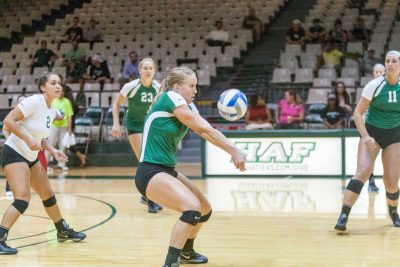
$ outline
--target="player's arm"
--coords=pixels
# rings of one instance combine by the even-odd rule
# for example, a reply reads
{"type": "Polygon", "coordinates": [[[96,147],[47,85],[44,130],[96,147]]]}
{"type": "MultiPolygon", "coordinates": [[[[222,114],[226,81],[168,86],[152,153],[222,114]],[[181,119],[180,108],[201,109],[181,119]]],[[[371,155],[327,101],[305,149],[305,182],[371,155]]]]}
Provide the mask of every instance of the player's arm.
{"type": "Polygon", "coordinates": [[[245,171],[245,156],[240,149],[239,149],[228,139],[220,132],[212,127],[207,121],[198,114],[193,112],[187,105],[181,105],[176,108],[173,113],[178,119],[180,121],[199,135],[206,140],[215,145],[219,147],[231,155],[236,168],[240,169],[240,171],[245,171]]]}
{"type": "Polygon", "coordinates": [[[369,106],[370,102],[367,98],[363,97],[362,96],[357,104],[353,114],[354,121],[356,125],[357,129],[362,137],[366,137],[369,136],[369,135],[366,129],[364,119],[363,117],[365,113],[369,106]]]}
{"type": "Polygon", "coordinates": [[[61,151],[54,148],[47,140],[48,139],[42,139],[41,144],[42,148],[50,152],[57,161],[62,162],[66,162],[68,161],[68,157],[61,151]]]}
{"type": "Polygon", "coordinates": [[[112,110],[113,120],[112,135],[116,137],[120,138],[121,134],[120,125],[119,119],[120,107],[124,102],[125,101],[125,97],[120,93],[115,100],[113,104],[112,110]]]}
{"type": "Polygon", "coordinates": [[[3,124],[2,132],[6,140],[7,138],[8,140],[8,138],[11,134],[10,130],[4,125],[3,124]]]}
{"type": "Polygon", "coordinates": [[[35,150],[39,150],[40,146],[26,130],[24,131],[22,127],[18,125],[18,121],[24,120],[24,116],[21,110],[17,107],[13,108],[6,117],[3,122],[5,126],[10,132],[14,134],[25,142],[26,142],[30,149],[35,150]]]}

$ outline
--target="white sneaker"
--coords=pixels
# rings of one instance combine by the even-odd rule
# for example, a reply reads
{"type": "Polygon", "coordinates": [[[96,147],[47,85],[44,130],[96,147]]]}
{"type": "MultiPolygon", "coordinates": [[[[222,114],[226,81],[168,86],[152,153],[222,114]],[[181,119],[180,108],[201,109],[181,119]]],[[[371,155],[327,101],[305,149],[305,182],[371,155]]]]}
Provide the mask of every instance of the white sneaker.
{"type": "Polygon", "coordinates": [[[68,167],[64,165],[65,166],[61,166],[61,168],[63,171],[67,171],[70,169],[68,167]]]}
{"type": "Polygon", "coordinates": [[[6,191],[6,193],[5,193],[7,197],[13,197],[13,195],[12,191],[6,191]]]}
{"type": "Polygon", "coordinates": [[[54,169],[51,167],[47,167],[47,174],[52,175],[54,173],[54,169]]]}

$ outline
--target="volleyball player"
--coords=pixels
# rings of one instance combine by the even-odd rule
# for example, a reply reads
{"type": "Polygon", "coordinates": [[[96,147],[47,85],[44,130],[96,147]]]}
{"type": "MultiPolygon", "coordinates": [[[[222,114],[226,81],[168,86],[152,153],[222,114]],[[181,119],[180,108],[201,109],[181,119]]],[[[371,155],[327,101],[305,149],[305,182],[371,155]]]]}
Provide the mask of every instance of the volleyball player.
{"type": "MultiPolygon", "coordinates": [[[[112,135],[118,138],[121,136],[121,129],[119,121],[119,117],[120,107],[124,102],[127,97],[128,100],[128,109],[125,118],[126,126],[128,133],[128,138],[135,155],[139,159],[141,147],[144,121],[150,106],[158,92],[160,85],[154,78],[156,70],[156,65],[151,58],[144,58],[139,64],[139,70],[140,78],[134,80],[125,84],[118,95],[113,105],[113,120],[112,135]]],[[[148,201],[143,195],[141,201],[148,204],[148,213],[156,213],[163,208],[152,201],[148,201]]]]}
{"type": "Polygon", "coordinates": [[[172,69],[163,82],[159,92],[153,103],[145,121],[141,154],[135,180],[136,186],[140,193],[152,200],[166,207],[179,212],[182,214],[172,230],[169,248],[164,267],[179,267],[179,257],[181,263],[208,263],[208,258],[194,251],[193,247],[194,241],[203,223],[208,221],[211,215],[211,207],[209,202],[197,187],[184,175],[174,170],[176,163],[176,152],[178,143],[183,139],[189,127],[203,138],[231,154],[234,165],[241,171],[245,171],[245,156],[238,148],[200,116],[193,102],[195,96],[197,92],[196,87],[197,81],[195,73],[185,66],[172,69]]]}
{"type": "Polygon", "coordinates": [[[383,179],[386,191],[389,214],[395,227],[400,227],[400,219],[397,210],[399,195],[399,190],[398,185],[400,174],[400,89],[399,79],[400,71],[400,53],[397,51],[391,51],[386,54],[385,61],[385,75],[371,81],[364,87],[361,98],[358,103],[354,112],[354,119],[358,130],[361,136],[358,149],[357,168],[356,173],[350,181],[345,192],[342,209],[338,220],[335,229],[340,232],[346,231],[346,224],[352,207],[358,198],[364,184],[368,179],[373,170],[375,159],[382,148],[382,160],[384,172],[383,179]],[[364,113],[366,112],[365,123],[363,117],[364,113]]]}
{"type": "Polygon", "coordinates": [[[55,115],[56,111],[51,108],[52,101],[60,95],[61,89],[61,84],[59,76],[54,73],[48,72],[41,76],[38,83],[41,94],[36,94],[25,99],[6,116],[4,123],[11,133],[3,148],[2,157],[2,164],[7,180],[14,195],[14,201],[7,209],[4,213],[0,226],[0,254],[17,254],[17,249],[9,247],[6,243],[9,230],[28,207],[31,195],[30,186],[37,192],[42,201],[46,211],[49,216],[53,221],[57,230],[57,241],[62,242],[67,240],[80,241],[87,237],[84,233],[73,231],[62,217],[46,173],[44,169],[38,161],[38,150],[45,149],[50,151],[57,160],[65,162],[67,158],[65,154],[51,146],[46,139],[49,135],[50,131],[50,124],[55,115]]]}
{"type": "MultiPolygon", "coordinates": [[[[378,78],[383,75],[384,75],[385,71],[385,66],[379,63],[377,64],[375,64],[373,68],[372,74],[374,78],[374,79],[378,78]]],[[[379,192],[379,188],[376,186],[375,181],[374,175],[372,172],[369,178],[368,190],[371,192],[379,192]]]]}

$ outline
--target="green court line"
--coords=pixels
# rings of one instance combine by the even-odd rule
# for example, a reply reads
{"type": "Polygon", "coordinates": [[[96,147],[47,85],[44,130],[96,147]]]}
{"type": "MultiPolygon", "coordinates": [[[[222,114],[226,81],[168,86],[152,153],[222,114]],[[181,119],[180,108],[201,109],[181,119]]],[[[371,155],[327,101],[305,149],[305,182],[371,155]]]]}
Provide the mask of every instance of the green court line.
{"type": "MultiPolygon", "coordinates": [[[[98,199],[86,196],[78,195],[73,195],[79,197],[93,200],[104,204],[110,208],[111,209],[111,213],[108,218],[92,226],[82,230],[82,232],[84,232],[93,229],[102,225],[106,223],[112,219],[114,217],[115,217],[117,211],[115,207],[109,203],[98,199]]],[[[51,238],[53,239],[49,239],[42,241],[21,246],[17,247],[18,249],[21,248],[37,245],[45,243],[52,241],[57,240],[57,238],[51,238]]],[[[55,231],[55,229],[51,230],[54,231],[55,231]]]]}
{"type": "MultiPolygon", "coordinates": [[[[87,176],[75,175],[68,175],[64,176],[61,174],[59,175],[49,175],[47,176],[51,179],[59,179],[59,178],[61,175],[63,179],[117,179],[130,179],[134,180],[135,176],[131,176],[125,175],[127,176],[122,175],[118,176],[102,175],[91,175],[87,176]]],[[[186,176],[190,179],[203,179],[203,177],[201,176],[186,176]]],[[[0,179],[5,179],[5,175],[0,175],[0,179]]]]}

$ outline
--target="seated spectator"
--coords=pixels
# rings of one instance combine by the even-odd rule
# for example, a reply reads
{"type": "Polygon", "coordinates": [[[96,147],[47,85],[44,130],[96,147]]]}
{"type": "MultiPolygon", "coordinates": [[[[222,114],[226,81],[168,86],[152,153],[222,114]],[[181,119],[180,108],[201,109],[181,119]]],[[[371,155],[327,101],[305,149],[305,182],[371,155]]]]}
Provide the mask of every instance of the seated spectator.
{"type": "Polygon", "coordinates": [[[304,46],[305,32],[303,28],[301,26],[301,21],[298,19],[294,19],[292,23],[292,27],[287,31],[286,36],[286,43],[289,44],[299,44],[303,47],[304,46]]]}
{"type": "Polygon", "coordinates": [[[262,21],[258,18],[256,16],[256,12],[254,8],[250,7],[249,10],[249,15],[244,18],[242,25],[243,28],[247,29],[252,30],[253,34],[253,39],[257,42],[260,40],[262,31],[262,25],[263,27],[262,21]]]}
{"type": "Polygon", "coordinates": [[[349,118],[352,114],[353,110],[351,105],[352,105],[350,96],[346,89],[346,87],[344,83],[340,81],[336,83],[333,93],[334,92],[336,96],[340,107],[341,107],[345,110],[346,114],[346,117],[349,118]]]}
{"type": "Polygon", "coordinates": [[[99,83],[104,86],[104,83],[111,83],[111,79],[109,69],[106,61],[103,60],[100,55],[96,54],[91,57],[91,61],[89,69],[89,75],[84,75],[83,77],[85,81],[85,82],[94,83],[99,83]]]}
{"type": "Polygon", "coordinates": [[[307,32],[307,41],[308,43],[317,44],[323,43],[325,39],[326,31],[324,27],[322,26],[321,25],[321,20],[319,19],[314,19],[313,22],[313,26],[310,27],[307,32]]]}
{"type": "Polygon", "coordinates": [[[131,51],[129,54],[129,58],[126,62],[123,68],[123,70],[121,74],[121,78],[119,79],[119,83],[121,88],[126,83],[135,80],[135,79],[139,78],[139,62],[137,53],[135,51],[131,51]]]}
{"type": "Polygon", "coordinates": [[[348,41],[348,32],[342,28],[342,21],[339,19],[337,19],[334,24],[334,28],[327,33],[326,37],[326,41],[330,42],[337,48],[343,51],[345,50],[346,44],[348,41]]]}
{"type": "Polygon", "coordinates": [[[380,62],[380,60],[379,59],[375,57],[375,51],[372,49],[370,49],[364,57],[363,60],[363,67],[364,75],[370,75],[373,71],[374,66],[380,62]]]}
{"type": "Polygon", "coordinates": [[[84,37],[85,41],[90,42],[92,48],[94,42],[102,42],[103,40],[102,32],[98,29],[96,27],[96,21],[93,19],[91,19],[89,23],[89,27],[85,30],[85,35],[84,33],[85,39],[84,37]]]}
{"type": "Polygon", "coordinates": [[[73,19],[72,24],[72,26],[68,28],[64,36],[65,37],[64,42],[69,43],[71,43],[76,40],[76,41],[81,42],[83,39],[83,30],[79,25],[79,21],[80,23],[79,17],[75,16],[73,19]]]}
{"type": "Polygon", "coordinates": [[[329,95],[328,93],[328,103],[326,107],[322,110],[321,115],[323,119],[324,128],[329,129],[340,129],[345,128],[346,120],[346,116],[345,112],[343,108],[339,106],[339,103],[335,94],[334,93],[330,93],[329,95]]]}
{"type": "Polygon", "coordinates": [[[368,43],[370,32],[371,31],[365,28],[364,19],[360,18],[358,18],[356,23],[353,29],[352,30],[352,41],[360,41],[367,45],[368,43]]]}
{"type": "Polygon", "coordinates": [[[66,53],[66,54],[64,62],[64,66],[66,66],[67,70],[67,83],[76,83],[80,81],[82,79],[83,75],[86,71],[85,58],[86,60],[86,52],[83,48],[79,47],[79,43],[76,39],[72,43],[72,49],[66,53]]]}
{"type": "Polygon", "coordinates": [[[32,74],[34,68],[37,67],[46,67],[51,68],[54,64],[54,60],[58,58],[58,56],[51,50],[47,48],[47,41],[43,40],[42,42],[41,40],[41,48],[37,50],[33,58],[33,61],[31,67],[31,72],[32,74]]]}
{"type": "Polygon", "coordinates": [[[372,74],[374,78],[374,79],[378,78],[383,75],[385,74],[385,66],[383,64],[377,63],[379,64],[375,64],[373,68],[372,74]]]}
{"type": "Polygon", "coordinates": [[[272,121],[271,113],[270,112],[264,98],[260,95],[253,95],[250,100],[250,104],[248,110],[246,114],[245,120],[247,125],[245,129],[249,130],[274,129],[271,123],[272,121]]]}
{"type": "Polygon", "coordinates": [[[341,65],[341,60],[344,55],[341,51],[334,47],[331,42],[327,41],[323,49],[322,55],[321,60],[322,58],[322,64],[321,62],[322,67],[340,69],[341,65]]]}
{"type": "Polygon", "coordinates": [[[280,100],[276,112],[276,120],[278,123],[278,129],[300,129],[300,123],[304,121],[305,111],[304,106],[301,102],[295,91],[290,90],[285,91],[284,99],[280,100]]]}
{"type": "Polygon", "coordinates": [[[209,46],[220,46],[224,47],[225,45],[229,45],[230,43],[228,42],[229,38],[229,33],[223,29],[223,23],[221,20],[217,20],[215,24],[215,30],[213,30],[208,34],[205,36],[205,40],[209,46]]]}

